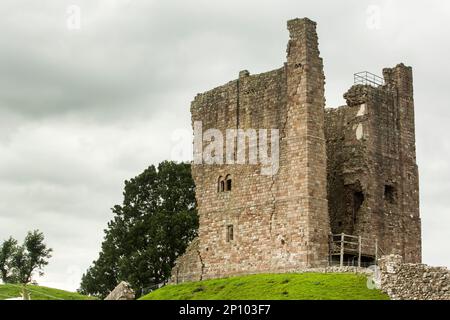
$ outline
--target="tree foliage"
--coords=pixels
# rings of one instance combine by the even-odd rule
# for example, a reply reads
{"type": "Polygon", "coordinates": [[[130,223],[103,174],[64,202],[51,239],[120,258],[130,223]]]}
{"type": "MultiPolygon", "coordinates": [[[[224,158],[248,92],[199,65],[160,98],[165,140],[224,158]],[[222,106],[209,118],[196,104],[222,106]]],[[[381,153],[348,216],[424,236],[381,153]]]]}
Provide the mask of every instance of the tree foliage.
{"type": "Polygon", "coordinates": [[[13,275],[12,274],[12,264],[13,258],[17,250],[17,241],[11,237],[9,239],[4,241],[0,246],[0,266],[1,278],[3,283],[11,283],[13,275]]]}
{"type": "Polygon", "coordinates": [[[28,233],[24,241],[23,245],[18,245],[18,243],[15,239],[11,238],[3,242],[0,248],[0,268],[2,275],[2,281],[5,283],[18,283],[25,284],[30,283],[35,272],[38,272],[39,275],[43,275],[43,268],[48,265],[48,261],[51,257],[52,249],[47,247],[44,241],[44,234],[37,230],[28,233]]]}
{"type": "Polygon", "coordinates": [[[185,251],[188,244],[197,235],[198,221],[195,199],[195,189],[192,177],[190,164],[170,162],[166,161],[159,164],[158,168],[151,166],[142,173],[131,180],[125,182],[123,205],[117,205],[112,208],[114,217],[108,224],[99,257],[92,265],[83,276],[80,288],[80,293],[104,297],[122,280],[129,282],[138,295],[145,293],[158,284],[167,280],[176,258],[185,251]]]}

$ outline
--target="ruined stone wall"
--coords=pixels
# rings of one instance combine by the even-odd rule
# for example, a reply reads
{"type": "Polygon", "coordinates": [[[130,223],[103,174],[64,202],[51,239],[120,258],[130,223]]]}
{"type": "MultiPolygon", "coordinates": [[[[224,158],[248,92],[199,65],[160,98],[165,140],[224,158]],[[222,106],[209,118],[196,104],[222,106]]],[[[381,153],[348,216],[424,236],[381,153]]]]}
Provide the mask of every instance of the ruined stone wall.
{"type": "MultiPolygon", "coordinates": [[[[379,241],[379,245],[385,254],[395,253],[404,256],[406,262],[421,262],[421,226],[419,214],[418,181],[418,174],[415,155],[414,120],[414,107],[412,101],[412,88],[406,93],[402,93],[406,82],[408,89],[412,84],[411,70],[402,64],[392,69],[384,69],[386,85],[377,87],[366,85],[354,85],[344,96],[347,101],[347,106],[326,110],[326,127],[328,166],[328,192],[330,217],[332,232],[353,234],[379,241]],[[402,74],[395,81],[391,79],[391,74],[402,74]]],[[[375,254],[372,249],[367,255],[375,254]]]]}
{"type": "MultiPolygon", "coordinates": [[[[383,72],[387,88],[393,92],[395,109],[397,110],[396,126],[398,131],[398,164],[400,174],[397,179],[398,183],[398,206],[403,225],[401,234],[403,235],[403,246],[401,254],[404,258],[405,262],[417,263],[421,262],[421,223],[419,209],[419,177],[416,159],[415,124],[414,112],[413,81],[412,68],[401,64],[393,68],[385,68],[383,72]]],[[[390,230],[393,233],[400,233],[392,226],[390,230]]],[[[391,212],[391,217],[396,212],[391,212]]]]}
{"type": "MultiPolygon", "coordinates": [[[[383,69],[385,85],[374,87],[366,85],[354,85],[344,96],[348,105],[335,109],[325,109],[323,64],[319,51],[315,23],[305,18],[288,21],[290,38],[287,50],[287,61],[282,68],[256,75],[241,70],[238,79],[196,96],[191,106],[192,122],[195,131],[195,122],[202,121],[201,132],[206,133],[210,129],[218,129],[225,135],[227,129],[278,129],[280,134],[279,169],[274,175],[263,175],[261,164],[194,164],[192,168],[200,221],[199,237],[178,260],[172,274],[172,281],[177,282],[263,272],[286,272],[326,266],[328,262],[330,233],[345,233],[379,241],[380,255],[394,253],[402,255],[406,262],[421,262],[421,229],[419,213],[418,174],[415,151],[414,110],[411,68],[401,64],[391,69],[383,69]],[[231,179],[231,191],[221,192],[219,181],[231,179]],[[231,240],[229,228],[233,230],[231,240]]],[[[375,256],[375,246],[362,248],[365,258],[375,256]]],[[[204,141],[203,151],[212,143],[204,141]]],[[[194,149],[194,159],[198,154],[197,145],[194,149]]],[[[231,160],[237,160],[235,149],[231,160]]]]}
{"type": "MultiPolygon", "coordinates": [[[[315,23],[307,19],[296,19],[288,22],[290,37],[287,53],[287,63],[280,69],[257,75],[251,75],[245,71],[241,72],[237,80],[197,96],[191,106],[192,122],[201,121],[203,133],[212,127],[225,133],[225,129],[278,129],[280,137],[279,171],[273,175],[261,175],[261,165],[216,165],[193,165],[192,173],[196,184],[196,193],[200,221],[198,250],[203,264],[202,279],[249,273],[290,271],[303,267],[323,266],[327,264],[329,228],[326,193],[326,165],[325,142],[323,130],[324,96],[323,92],[324,80],[322,61],[319,55],[315,23]],[[230,176],[232,183],[232,191],[218,192],[218,180],[230,176]],[[233,226],[233,239],[229,240],[228,227],[233,226]]],[[[173,273],[182,271],[181,257],[173,273]]]]}
{"type": "Polygon", "coordinates": [[[354,107],[345,106],[335,109],[326,109],[325,132],[327,140],[327,148],[328,166],[327,170],[329,210],[332,233],[344,233],[352,235],[370,236],[363,233],[363,229],[370,229],[371,222],[366,214],[368,205],[367,196],[368,173],[367,149],[363,139],[367,138],[363,125],[367,121],[366,106],[362,104],[354,107]],[[357,200],[356,194],[360,194],[361,198],[357,200]]]}
{"type": "MultiPolygon", "coordinates": [[[[260,269],[268,270],[283,266],[279,259],[284,255],[281,239],[275,242],[274,238],[283,236],[275,233],[273,225],[277,223],[283,213],[278,211],[282,203],[275,203],[276,195],[276,177],[261,175],[261,165],[194,165],[192,171],[195,182],[200,222],[199,226],[200,252],[205,265],[204,278],[219,277],[246,272],[255,272],[260,269]],[[231,177],[232,191],[218,192],[218,180],[227,176],[231,177]],[[228,226],[233,226],[233,240],[227,240],[227,230],[228,226]]],[[[264,74],[252,76],[242,71],[240,79],[196,97],[191,108],[193,122],[202,120],[203,132],[213,127],[225,133],[226,129],[262,129],[280,128],[282,136],[286,115],[286,79],[284,68],[264,74]]],[[[283,143],[280,147],[282,154],[284,149],[283,143]]],[[[284,166],[282,158],[280,171],[284,166]]]]}
{"type": "Polygon", "coordinates": [[[203,278],[203,269],[204,265],[200,254],[199,247],[199,238],[195,238],[190,244],[183,255],[178,258],[174,267],[172,271],[170,282],[175,284],[183,282],[201,281],[203,278]]]}
{"type": "Polygon", "coordinates": [[[287,158],[288,165],[280,178],[281,184],[284,188],[278,195],[279,200],[287,196],[296,197],[288,211],[288,221],[291,232],[295,235],[300,231],[299,238],[293,245],[305,252],[306,256],[302,263],[310,267],[316,267],[328,264],[328,238],[330,231],[330,227],[328,211],[326,165],[326,145],[324,133],[324,114],[325,100],[324,91],[325,77],[323,71],[323,63],[319,50],[315,23],[307,19],[296,19],[288,22],[288,28],[290,32],[290,39],[287,52],[288,108],[288,123],[286,135],[287,150],[284,154],[287,158]]]}
{"type": "Polygon", "coordinates": [[[433,267],[422,264],[402,263],[403,258],[398,255],[385,256],[380,259],[381,283],[381,289],[389,295],[394,300],[450,300],[450,270],[444,267],[433,267]]]}

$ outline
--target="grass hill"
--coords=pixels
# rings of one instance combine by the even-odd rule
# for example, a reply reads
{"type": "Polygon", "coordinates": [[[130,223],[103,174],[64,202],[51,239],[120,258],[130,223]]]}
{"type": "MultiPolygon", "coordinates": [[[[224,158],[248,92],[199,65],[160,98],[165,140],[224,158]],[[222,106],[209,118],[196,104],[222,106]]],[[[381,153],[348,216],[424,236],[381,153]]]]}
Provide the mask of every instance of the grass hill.
{"type": "Polygon", "coordinates": [[[142,300],[389,300],[388,296],[379,290],[367,288],[367,276],[347,273],[304,273],[302,274],[266,274],[218,279],[174,285],[169,285],[154,291],[140,299],[142,300]]]}
{"type": "MultiPolygon", "coordinates": [[[[27,285],[28,293],[29,291],[32,300],[90,300],[95,298],[81,295],[77,293],[69,292],[63,290],[55,289],[44,287],[31,285],[27,285]]],[[[22,285],[9,284],[0,285],[0,300],[3,300],[11,298],[16,298],[21,296],[22,289],[22,285]]]]}

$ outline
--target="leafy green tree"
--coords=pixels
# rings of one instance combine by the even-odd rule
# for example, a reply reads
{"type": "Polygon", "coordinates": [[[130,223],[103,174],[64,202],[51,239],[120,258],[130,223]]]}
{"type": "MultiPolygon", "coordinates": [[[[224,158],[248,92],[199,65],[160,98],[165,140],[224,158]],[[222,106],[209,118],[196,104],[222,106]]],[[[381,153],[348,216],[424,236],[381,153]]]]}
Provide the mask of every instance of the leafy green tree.
{"type": "Polygon", "coordinates": [[[108,235],[107,235],[102,245],[102,250],[99,255],[99,258],[88,268],[87,272],[83,275],[80,288],[78,291],[84,294],[91,295],[103,298],[107,296],[109,292],[113,290],[115,286],[119,283],[119,271],[118,266],[119,256],[117,256],[117,251],[108,235]]]}
{"type": "Polygon", "coordinates": [[[29,284],[32,280],[33,273],[37,271],[40,276],[44,275],[43,270],[44,266],[48,265],[48,261],[51,257],[52,249],[47,247],[44,241],[44,234],[37,230],[28,233],[22,246],[18,246],[14,255],[13,256],[11,265],[14,282],[24,284],[29,284]]]}
{"type": "Polygon", "coordinates": [[[43,270],[44,266],[48,265],[48,260],[51,256],[52,249],[48,248],[44,242],[44,234],[36,230],[28,233],[24,241],[23,245],[18,245],[18,241],[11,237],[0,246],[0,270],[3,283],[20,283],[25,285],[31,282],[33,274],[37,271],[39,275],[43,275],[43,270]]]}
{"type": "Polygon", "coordinates": [[[165,161],[159,164],[157,169],[152,165],[142,173],[129,181],[125,181],[123,205],[115,205],[112,210],[114,217],[108,224],[99,257],[81,278],[80,293],[104,297],[122,280],[129,282],[138,296],[168,279],[176,258],[183,253],[191,240],[197,235],[198,221],[195,198],[195,186],[192,177],[190,164],[165,161]]]}
{"type": "Polygon", "coordinates": [[[15,254],[17,250],[17,241],[11,237],[9,239],[4,241],[0,246],[0,268],[1,278],[3,283],[10,283],[12,279],[12,261],[15,254]]]}

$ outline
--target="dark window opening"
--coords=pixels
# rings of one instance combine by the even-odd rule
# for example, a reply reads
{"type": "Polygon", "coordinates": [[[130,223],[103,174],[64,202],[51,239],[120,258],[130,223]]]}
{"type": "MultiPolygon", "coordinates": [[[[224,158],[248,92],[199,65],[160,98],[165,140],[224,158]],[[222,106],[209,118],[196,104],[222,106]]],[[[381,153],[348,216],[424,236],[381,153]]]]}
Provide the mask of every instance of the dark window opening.
{"type": "Polygon", "coordinates": [[[217,189],[218,188],[217,192],[223,192],[225,188],[225,183],[222,176],[221,175],[218,179],[218,185],[217,189]]]}
{"type": "Polygon", "coordinates": [[[226,189],[227,191],[231,191],[232,186],[232,182],[231,180],[227,180],[226,183],[226,189]]]}
{"type": "Polygon", "coordinates": [[[355,224],[357,220],[357,216],[362,205],[364,201],[365,197],[364,198],[364,193],[360,191],[357,191],[353,193],[353,223],[355,224]]]}
{"type": "Polygon", "coordinates": [[[232,182],[231,175],[227,175],[225,178],[225,180],[221,175],[218,179],[218,184],[217,191],[220,192],[231,191],[232,187],[232,182]]]}
{"type": "Polygon", "coordinates": [[[226,178],[225,191],[231,191],[232,187],[232,182],[231,177],[229,174],[226,178]]]}
{"type": "Polygon", "coordinates": [[[228,225],[227,228],[227,242],[233,241],[234,237],[234,234],[233,225],[228,225]]]}
{"type": "Polygon", "coordinates": [[[396,200],[395,189],[393,186],[389,185],[385,185],[384,192],[384,197],[385,201],[386,201],[391,204],[395,204],[396,200]]]}

